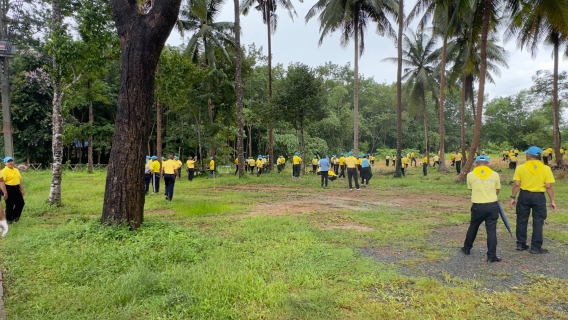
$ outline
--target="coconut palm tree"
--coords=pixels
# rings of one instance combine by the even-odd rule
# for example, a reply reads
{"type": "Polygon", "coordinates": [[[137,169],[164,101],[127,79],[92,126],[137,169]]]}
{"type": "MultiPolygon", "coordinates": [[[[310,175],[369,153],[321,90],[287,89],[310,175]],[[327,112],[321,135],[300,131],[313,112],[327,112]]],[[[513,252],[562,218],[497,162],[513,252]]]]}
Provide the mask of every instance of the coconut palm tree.
{"type": "MultiPolygon", "coordinates": [[[[291,0],[242,0],[241,5],[241,12],[245,15],[249,14],[249,9],[253,7],[262,14],[263,23],[267,25],[268,49],[268,95],[269,103],[271,103],[272,97],[272,60],[271,39],[271,35],[276,32],[278,20],[278,16],[276,12],[279,4],[286,9],[292,21],[297,14],[291,0]]],[[[273,124],[269,122],[269,158],[274,160],[273,147],[274,143],[273,132],[273,124]]],[[[273,161],[269,161],[269,169],[273,170],[273,161]]]]}
{"type": "Polygon", "coordinates": [[[516,35],[518,47],[522,49],[527,48],[534,58],[538,51],[538,45],[542,42],[546,42],[553,45],[554,70],[553,71],[553,135],[555,158],[559,167],[565,165],[560,154],[559,113],[558,88],[558,70],[559,50],[560,46],[568,40],[568,0],[536,0],[523,3],[523,8],[513,18],[507,33],[509,37],[516,35]]]}
{"type": "Polygon", "coordinates": [[[318,19],[320,22],[320,31],[321,35],[319,41],[320,46],[325,37],[337,30],[341,31],[340,43],[342,47],[346,47],[352,38],[354,42],[354,151],[358,154],[358,60],[365,48],[364,37],[365,31],[371,22],[376,23],[376,33],[382,36],[386,35],[392,38],[396,38],[396,34],[387,17],[397,17],[399,7],[396,0],[319,0],[308,12],[305,18],[306,23],[317,14],[319,13],[318,19]]]}
{"type": "Polygon", "coordinates": [[[397,52],[398,50],[397,59],[397,107],[396,111],[397,117],[397,159],[396,166],[395,177],[402,177],[402,165],[401,161],[402,157],[402,61],[403,55],[402,40],[405,20],[404,15],[404,0],[399,0],[398,7],[398,14],[397,21],[398,25],[397,42],[397,52]]]}
{"type": "Polygon", "coordinates": [[[187,31],[192,33],[186,48],[186,52],[190,54],[192,61],[197,62],[202,56],[204,65],[215,67],[216,59],[215,54],[218,50],[223,53],[229,61],[231,57],[225,48],[234,46],[234,22],[216,22],[215,19],[220,13],[225,0],[186,0],[180,10],[180,15],[176,23],[176,28],[183,37],[187,31]]]}
{"type": "MultiPolygon", "coordinates": [[[[428,115],[427,104],[427,95],[430,94],[436,100],[436,89],[438,85],[435,76],[435,69],[439,61],[437,53],[435,49],[436,41],[435,37],[431,36],[427,36],[424,32],[420,31],[417,33],[410,31],[408,35],[404,35],[402,49],[402,63],[405,67],[403,71],[402,80],[406,81],[405,83],[410,92],[410,97],[413,102],[418,104],[422,107],[422,111],[424,118],[425,140],[425,152],[429,155],[428,115]]],[[[382,61],[398,62],[398,58],[387,58],[382,61]]]]}

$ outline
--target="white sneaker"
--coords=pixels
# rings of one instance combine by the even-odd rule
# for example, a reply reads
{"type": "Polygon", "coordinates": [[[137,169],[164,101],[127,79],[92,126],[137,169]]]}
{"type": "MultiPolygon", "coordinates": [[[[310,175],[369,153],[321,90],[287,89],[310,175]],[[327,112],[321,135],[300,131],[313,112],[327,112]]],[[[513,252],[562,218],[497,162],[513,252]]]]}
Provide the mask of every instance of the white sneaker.
{"type": "Polygon", "coordinates": [[[358,190],[362,190],[359,188],[355,189],[358,190]]]}
{"type": "Polygon", "coordinates": [[[7,233],[9,228],[6,220],[2,220],[1,222],[0,220],[0,229],[2,232],[2,237],[6,237],[5,236],[7,233]]]}

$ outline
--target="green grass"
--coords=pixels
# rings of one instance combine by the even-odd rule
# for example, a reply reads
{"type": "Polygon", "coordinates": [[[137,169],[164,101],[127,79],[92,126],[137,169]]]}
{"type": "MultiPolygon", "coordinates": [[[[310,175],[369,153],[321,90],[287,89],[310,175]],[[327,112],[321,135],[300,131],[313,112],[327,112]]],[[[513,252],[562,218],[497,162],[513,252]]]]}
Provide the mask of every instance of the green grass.
{"type": "MultiPolygon", "coordinates": [[[[102,227],[99,223],[104,191],[105,173],[65,172],[63,183],[63,205],[57,208],[46,205],[50,181],[50,172],[25,172],[26,204],[22,220],[11,227],[9,235],[0,241],[0,266],[4,273],[4,297],[8,319],[390,319],[524,319],[543,318],[568,319],[568,314],[555,306],[568,306],[568,281],[549,277],[535,277],[515,290],[496,292],[482,290],[479,284],[442,273],[443,281],[425,277],[410,277],[402,274],[395,265],[366,257],[361,252],[362,248],[395,247],[416,256],[407,260],[409,267],[418,262],[443,260],[448,251],[431,244],[429,238],[439,228],[458,226],[465,226],[469,218],[467,207],[447,208],[443,206],[426,208],[360,205],[358,209],[317,210],[296,215],[285,209],[277,215],[272,215],[273,206],[300,198],[317,200],[327,196],[330,200],[347,192],[345,181],[334,181],[326,191],[319,188],[319,177],[310,175],[294,180],[288,171],[280,175],[273,173],[261,177],[249,176],[241,180],[227,173],[215,179],[199,178],[191,182],[182,179],[176,183],[174,202],[165,201],[161,194],[146,196],[145,221],[141,228],[131,231],[124,227],[102,227]],[[329,228],[329,226],[363,226],[364,230],[329,228]],[[251,215],[259,205],[263,205],[260,214],[251,215]]],[[[409,201],[418,196],[441,195],[469,200],[469,193],[464,184],[454,183],[455,174],[432,172],[424,179],[419,168],[409,170],[409,174],[404,180],[376,174],[371,181],[373,190],[408,196],[409,201]]],[[[557,213],[550,213],[545,235],[564,245],[568,244],[566,229],[568,211],[562,207],[557,213]]],[[[555,185],[558,204],[568,201],[568,185],[563,179],[555,185]]],[[[501,198],[505,200],[510,192],[510,185],[503,185],[501,198]]],[[[512,173],[504,172],[501,177],[506,180],[512,178],[512,173]]]]}

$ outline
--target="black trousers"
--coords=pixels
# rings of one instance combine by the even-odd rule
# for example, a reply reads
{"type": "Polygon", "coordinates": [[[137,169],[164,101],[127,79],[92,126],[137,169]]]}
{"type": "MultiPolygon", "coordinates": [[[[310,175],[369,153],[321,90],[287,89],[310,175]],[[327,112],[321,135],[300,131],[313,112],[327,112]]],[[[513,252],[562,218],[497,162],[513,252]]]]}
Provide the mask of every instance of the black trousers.
{"type": "Polygon", "coordinates": [[[403,166],[401,166],[401,170],[402,176],[405,176],[405,167],[403,166]]]}
{"type": "Polygon", "coordinates": [[[194,168],[189,168],[188,170],[187,168],[188,176],[188,181],[192,181],[194,177],[194,168]]]}
{"type": "Polygon", "coordinates": [[[461,161],[457,161],[455,162],[456,168],[457,175],[458,174],[462,173],[461,172],[461,161]]]}
{"type": "Polygon", "coordinates": [[[234,175],[237,175],[238,171],[238,165],[236,165],[236,169],[234,175]]]}
{"type": "Polygon", "coordinates": [[[352,179],[354,179],[356,188],[359,189],[360,187],[358,181],[358,176],[357,169],[355,168],[347,168],[348,178],[349,188],[352,189],[352,179]]]}
{"type": "Polygon", "coordinates": [[[343,178],[341,177],[345,178],[345,171],[346,167],[347,166],[343,165],[341,167],[340,165],[341,172],[340,170],[339,178],[343,178]]]}
{"type": "Polygon", "coordinates": [[[363,167],[360,173],[361,179],[361,184],[363,184],[368,185],[370,180],[372,177],[372,172],[371,167],[363,167]]]}
{"type": "Polygon", "coordinates": [[[175,174],[164,174],[165,189],[165,194],[168,200],[171,201],[173,198],[174,188],[176,176],[175,174]]]}
{"type": "Polygon", "coordinates": [[[263,171],[263,168],[261,167],[257,167],[257,177],[261,175],[263,171]]]}
{"type": "Polygon", "coordinates": [[[417,167],[417,162],[414,156],[413,158],[412,156],[411,160],[411,164],[410,162],[411,166],[413,162],[414,163],[414,167],[417,167]]]}
{"type": "Polygon", "coordinates": [[[283,165],[279,164],[277,166],[278,174],[279,172],[280,174],[283,169],[283,165]]]}
{"type": "Polygon", "coordinates": [[[534,249],[539,249],[542,247],[543,239],[543,225],[547,217],[546,198],[544,193],[521,190],[519,196],[516,207],[517,222],[516,231],[517,244],[526,244],[527,238],[527,229],[529,217],[532,209],[533,226],[533,230],[531,242],[531,247],[534,249]]]}
{"type": "Polygon", "coordinates": [[[334,164],[333,166],[334,170],[333,170],[336,175],[340,174],[339,173],[339,164],[334,164]]]}
{"type": "Polygon", "coordinates": [[[301,166],[300,164],[294,164],[293,167],[293,175],[294,177],[298,177],[300,176],[301,166]]]}
{"type": "Polygon", "coordinates": [[[8,199],[4,201],[6,206],[5,211],[6,220],[9,222],[16,222],[20,219],[25,203],[24,199],[20,191],[20,186],[18,185],[14,186],[6,185],[7,195],[8,193],[8,199]]]}
{"type": "Polygon", "coordinates": [[[152,179],[152,174],[150,173],[145,173],[144,177],[145,187],[145,194],[148,194],[149,190],[149,186],[152,179]]]}
{"type": "Polygon", "coordinates": [[[386,159],[386,165],[388,168],[389,164],[389,159],[386,159]]]}
{"type": "Polygon", "coordinates": [[[427,171],[428,165],[427,163],[423,163],[423,175],[426,176],[427,176],[427,171]]]}
{"type": "Polygon", "coordinates": [[[312,165],[312,172],[315,174],[317,171],[317,165],[312,165]]]}
{"type": "Polygon", "coordinates": [[[158,173],[152,173],[152,179],[153,193],[158,193],[159,191],[160,177],[158,173]]]}
{"type": "Polygon", "coordinates": [[[328,171],[320,171],[321,179],[321,185],[323,188],[324,184],[327,188],[328,182],[328,171]]]}
{"type": "Polygon", "coordinates": [[[485,222],[487,237],[487,249],[488,247],[487,255],[488,259],[496,258],[497,237],[496,232],[496,227],[499,216],[499,210],[497,202],[492,202],[494,203],[472,204],[471,210],[471,219],[464,243],[464,248],[471,249],[477,235],[480,224],[485,222]]]}

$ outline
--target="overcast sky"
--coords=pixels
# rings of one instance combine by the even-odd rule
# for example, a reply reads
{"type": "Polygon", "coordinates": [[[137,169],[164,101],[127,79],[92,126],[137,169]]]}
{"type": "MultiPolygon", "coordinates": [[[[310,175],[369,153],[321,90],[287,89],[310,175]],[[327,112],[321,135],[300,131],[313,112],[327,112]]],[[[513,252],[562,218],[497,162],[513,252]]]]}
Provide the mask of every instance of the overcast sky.
{"type": "MultiPolygon", "coordinates": [[[[292,21],[284,10],[279,12],[279,23],[276,33],[272,37],[273,64],[281,63],[286,66],[290,63],[299,62],[315,67],[330,61],[335,64],[344,65],[349,62],[353,67],[354,50],[352,41],[345,49],[340,46],[339,37],[337,33],[323,40],[322,46],[318,46],[320,34],[317,16],[313,18],[306,24],[304,18],[307,12],[315,2],[306,0],[302,3],[292,0],[299,16],[292,21]]],[[[495,84],[487,83],[485,92],[491,97],[512,95],[532,85],[532,77],[537,70],[543,69],[552,70],[553,64],[551,54],[552,48],[542,46],[536,59],[532,59],[529,53],[517,49],[514,41],[510,41],[504,46],[509,53],[508,61],[509,69],[502,68],[502,73],[500,77],[495,77],[495,84]]],[[[385,82],[390,83],[396,81],[396,64],[380,61],[388,57],[397,57],[394,41],[377,35],[372,25],[365,36],[365,50],[359,62],[360,73],[367,77],[372,77],[378,82],[385,82]]],[[[260,12],[253,10],[246,16],[241,16],[242,35],[241,41],[244,46],[255,43],[257,48],[262,46],[267,56],[267,29],[263,23],[260,12]]],[[[233,1],[227,1],[217,21],[234,21],[233,1]]],[[[169,45],[180,45],[183,41],[182,37],[174,30],[167,41],[169,45]]],[[[559,70],[563,71],[568,69],[567,61],[560,60],[559,70]]],[[[411,6],[406,6],[406,13],[410,11],[411,6]]]]}

